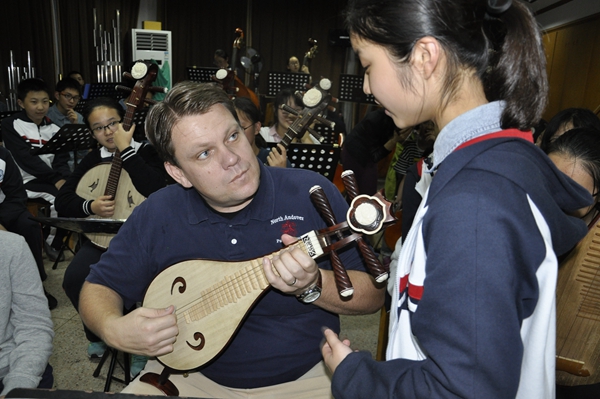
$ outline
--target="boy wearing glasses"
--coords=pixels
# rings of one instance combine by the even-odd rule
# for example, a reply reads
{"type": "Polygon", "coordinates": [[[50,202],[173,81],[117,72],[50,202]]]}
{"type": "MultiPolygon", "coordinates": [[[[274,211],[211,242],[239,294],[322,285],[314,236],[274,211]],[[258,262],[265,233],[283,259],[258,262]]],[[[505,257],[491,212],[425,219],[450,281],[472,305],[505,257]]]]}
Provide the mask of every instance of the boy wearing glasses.
{"type": "MultiPolygon", "coordinates": [[[[18,104],[23,110],[1,121],[1,128],[4,145],[12,154],[19,168],[27,194],[28,199],[42,199],[53,205],[58,192],[71,172],[68,165],[69,153],[65,152],[61,153],[35,155],[31,154],[32,149],[40,148],[50,140],[60,128],[47,117],[50,100],[50,93],[47,84],[40,79],[30,78],[20,82],[17,89],[18,104]]],[[[57,258],[65,233],[59,229],[54,237],[48,234],[47,242],[45,246],[49,259],[53,261],[57,258]]],[[[52,214],[56,216],[53,207],[52,214]]]]}
{"type": "Polygon", "coordinates": [[[66,78],[59,81],[56,86],[56,90],[54,94],[56,101],[54,105],[49,108],[48,115],[52,122],[61,127],[68,123],[77,124],[83,124],[83,116],[74,110],[81,98],[81,87],[75,79],[71,78],[66,78]]]}

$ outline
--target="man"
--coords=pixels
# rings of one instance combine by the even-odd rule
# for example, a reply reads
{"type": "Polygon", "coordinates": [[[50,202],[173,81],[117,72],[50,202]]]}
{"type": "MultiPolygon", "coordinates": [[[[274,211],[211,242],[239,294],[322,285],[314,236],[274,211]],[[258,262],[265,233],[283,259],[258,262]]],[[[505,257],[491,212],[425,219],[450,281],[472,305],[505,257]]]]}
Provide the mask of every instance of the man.
{"type": "MultiPolygon", "coordinates": [[[[237,119],[236,111],[225,93],[213,85],[185,82],[174,87],[163,101],[153,107],[148,116],[148,137],[165,163],[166,171],[179,183],[156,192],[135,209],[97,265],[93,265],[80,296],[80,311],[85,323],[109,345],[129,353],[160,356],[171,352],[177,338],[183,344],[188,337],[177,337],[179,331],[173,305],[161,309],[139,308],[123,317],[122,310],[143,299],[144,292],[156,275],[169,266],[189,259],[208,259],[226,261],[257,259],[262,262],[264,273],[272,288],[256,302],[226,349],[208,365],[184,378],[178,374],[170,377],[182,396],[219,397],[236,397],[239,393],[280,397],[330,398],[330,380],[323,367],[319,351],[321,326],[333,324],[339,332],[339,320],[336,313],[353,314],[374,312],[383,305],[383,291],[364,270],[356,249],[348,246],[338,252],[355,289],[353,298],[343,300],[337,293],[330,263],[324,259],[318,263],[298,248],[285,250],[271,260],[265,256],[295,241],[294,236],[327,226],[309,200],[309,189],[315,185],[322,186],[339,221],[344,219],[347,205],[337,189],[322,176],[302,169],[269,168],[259,163],[237,119]]],[[[136,380],[124,391],[132,393],[158,393],[154,387],[136,380]]],[[[162,366],[151,360],[144,371],[162,372],[162,366]]]]}

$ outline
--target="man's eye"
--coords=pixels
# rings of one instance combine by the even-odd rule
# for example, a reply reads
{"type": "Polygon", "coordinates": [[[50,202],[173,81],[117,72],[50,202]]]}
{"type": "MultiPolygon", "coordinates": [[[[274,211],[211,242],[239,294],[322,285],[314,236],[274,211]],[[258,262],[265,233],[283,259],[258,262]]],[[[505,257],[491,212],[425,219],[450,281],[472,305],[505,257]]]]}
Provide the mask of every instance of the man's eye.
{"type": "Polygon", "coordinates": [[[198,159],[206,159],[208,157],[209,153],[209,151],[207,150],[202,152],[198,155],[198,159]]]}
{"type": "Polygon", "coordinates": [[[229,137],[229,141],[235,141],[239,136],[239,132],[235,132],[229,137]]]}

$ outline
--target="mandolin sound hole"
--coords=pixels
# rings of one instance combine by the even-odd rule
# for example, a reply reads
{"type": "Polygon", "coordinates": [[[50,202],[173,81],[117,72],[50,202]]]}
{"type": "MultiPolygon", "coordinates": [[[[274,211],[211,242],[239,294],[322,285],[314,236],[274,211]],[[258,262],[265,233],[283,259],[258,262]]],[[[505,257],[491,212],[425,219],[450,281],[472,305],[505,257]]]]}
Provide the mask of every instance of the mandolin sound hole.
{"type": "Polygon", "coordinates": [[[189,341],[186,341],[187,345],[192,349],[196,351],[199,351],[203,349],[205,345],[205,339],[203,334],[199,332],[195,332],[194,335],[194,340],[200,342],[196,345],[192,345],[189,341]]]}
{"type": "Polygon", "coordinates": [[[178,288],[177,289],[180,294],[183,294],[186,290],[186,282],[184,278],[182,277],[178,277],[176,278],[175,278],[172,284],[171,291],[171,295],[173,295],[173,292],[177,285],[180,284],[178,288]]]}

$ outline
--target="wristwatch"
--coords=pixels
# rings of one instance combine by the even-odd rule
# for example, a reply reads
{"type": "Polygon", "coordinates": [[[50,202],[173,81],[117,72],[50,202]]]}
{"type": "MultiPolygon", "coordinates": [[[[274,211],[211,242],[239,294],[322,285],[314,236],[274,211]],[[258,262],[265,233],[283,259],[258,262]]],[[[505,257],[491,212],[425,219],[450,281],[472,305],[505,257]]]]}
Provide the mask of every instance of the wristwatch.
{"type": "Polygon", "coordinates": [[[315,301],[320,297],[322,289],[322,282],[320,269],[318,273],[318,278],[315,284],[311,286],[306,290],[300,294],[296,296],[298,300],[306,304],[311,303],[315,301]]]}

